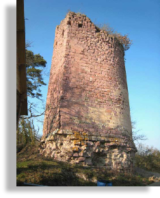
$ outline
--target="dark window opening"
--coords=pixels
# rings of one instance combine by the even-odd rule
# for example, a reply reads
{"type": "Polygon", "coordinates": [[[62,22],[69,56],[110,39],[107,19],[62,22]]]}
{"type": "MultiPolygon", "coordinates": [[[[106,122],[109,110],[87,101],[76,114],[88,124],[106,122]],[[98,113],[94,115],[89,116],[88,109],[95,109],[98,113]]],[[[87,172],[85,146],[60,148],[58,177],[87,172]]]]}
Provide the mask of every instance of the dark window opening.
{"type": "Polygon", "coordinates": [[[71,21],[69,21],[68,20],[67,25],[71,25],[71,21]]]}
{"type": "Polygon", "coordinates": [[[82,24],[78,24],[78,28],[81,28],[82,26],[82,24]]]}

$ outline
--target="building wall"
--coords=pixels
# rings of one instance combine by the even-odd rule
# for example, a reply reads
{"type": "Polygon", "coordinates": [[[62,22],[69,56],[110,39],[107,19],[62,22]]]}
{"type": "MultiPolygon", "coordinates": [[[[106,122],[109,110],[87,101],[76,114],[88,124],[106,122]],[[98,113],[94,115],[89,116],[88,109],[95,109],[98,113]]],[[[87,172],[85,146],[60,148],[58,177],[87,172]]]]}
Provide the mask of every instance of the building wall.
{"type": "Polygon", "coordinates": [[[49,83],[48,90],[46,105],[45,120],[44,118],[43,134],[45,135],[57,128],[60,128],[60,103],[62,92],[62,84],[64,68],[65,55],[66,47],[66,40],[67,40],[66,36],[63,35],[63,31],[65,30],[65,26],[63,22],[62,25],[62,26],[56,28],[54,47],[54,51],[52,59],[52,63],[51,66],[49,83]]]}
{"type": "Polygon", "coordinates": [[[48,91],[44,124],[43,133],[40,146],[40,153],[46,156],[53,157],[54,160],[67,161],[70,163],[77,163],[86,166],[105,166],[108,170],[125,171],[132,172],[134,169],[134,158],[136,150],[132,139],[132,135],[129,104],[124,59],[124,50],[122,45],[114,38],[104,32],[99,30],[86,16],[73,13],[68,13],[66,17],[56,29],[53,54],[48,91]]]}
{"type": "Polygon", "coordinates": [[[46,108],[46,113],[44,125],[44,134],[47,134],[53,131],[57,128],[66,129],[70,129],[78,131],[84,131],[90,134],[118,134],[122,135],[124,133],[131,136],[131,126],[128,93],[124,60],[124,52],[123,48],[116,39],[111,37],[102,31],[100,33],[95,25],[86,16],[69,13],[66,17],[56,29],[56,35],[54,45],[54,50],[51,69],[46,108]]]}

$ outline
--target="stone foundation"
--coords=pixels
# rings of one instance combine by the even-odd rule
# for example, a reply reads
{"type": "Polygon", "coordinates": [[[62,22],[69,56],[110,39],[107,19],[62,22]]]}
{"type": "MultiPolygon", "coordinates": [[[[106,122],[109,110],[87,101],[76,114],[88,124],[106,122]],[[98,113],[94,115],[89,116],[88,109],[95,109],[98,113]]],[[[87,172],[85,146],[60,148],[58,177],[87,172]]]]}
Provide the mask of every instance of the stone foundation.
{"type": "Polygon", "coordinates": [[[107,136],[87,135],[87,133],[68,130],[60,130],[58,129],[53,132],[49,134],[41,139],[40,153],[47,157],[51,157],[56,160],[62,161],[66,161],[70,163],[74,163],[85,166],[94,166],[101,167],[101,166],[105,167],[109,170],[114,170],[122,172],[126,171],[127,172],[133,171],[134,167],[134,160],[133,162],[135,151],[134,146],[128,138],[127,136],[122,137],[118,136],[114,137],[115,136],[107,136]]]}

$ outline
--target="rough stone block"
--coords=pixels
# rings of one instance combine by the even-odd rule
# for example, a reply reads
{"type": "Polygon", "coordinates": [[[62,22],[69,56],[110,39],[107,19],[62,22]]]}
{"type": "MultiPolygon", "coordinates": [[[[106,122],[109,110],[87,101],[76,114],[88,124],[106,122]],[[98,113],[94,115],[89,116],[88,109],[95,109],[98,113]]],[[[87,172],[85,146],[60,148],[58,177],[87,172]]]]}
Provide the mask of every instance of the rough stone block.
{"type": "Polygon", "coordinates": [[[78,153],[74,153],[73,156],[74,157],[78,157],[80,155],[78,153]]]}
{"type": "Polygon", "coordinates": [[[81,144],[80,140],[75,140],[73,141],[74,145],[80,145],[81,144]]]}
{"type": "Polygon", "coordinates": [[[79,157],[78,160],[78,162],[82,162],[85,161],[85,157],[79,157]]]}
{"type": "Polygon", "coordinates": [[[71,149],[74,151],[79,151],[79,147],[77,146],[75,146],[71,149]]]}

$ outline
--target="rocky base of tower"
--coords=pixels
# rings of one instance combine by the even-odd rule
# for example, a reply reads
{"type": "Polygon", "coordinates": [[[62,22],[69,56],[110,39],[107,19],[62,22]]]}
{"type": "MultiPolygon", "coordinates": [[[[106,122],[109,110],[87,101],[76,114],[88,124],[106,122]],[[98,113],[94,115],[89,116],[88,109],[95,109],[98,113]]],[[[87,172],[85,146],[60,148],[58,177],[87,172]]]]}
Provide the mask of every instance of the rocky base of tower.
{"type": "Polygon", "coordinates": [[[66,161],[70,163],[74,163],[85,166],[92,166],[101,167],[101,166],[105,167],[109,170],[115,170],[119,172],[134,172],[134,158],[136,150],[133,143],[127,137],[123,136],[115,137],[107,135],[105,136],[91,135],[87,135],[87,133],[68,130],[60,130],[58,129],[44,137],[42,137],[40,147],[40,153],[46,157],[51,157],[56,160],[62,161],[66,161]]]}

